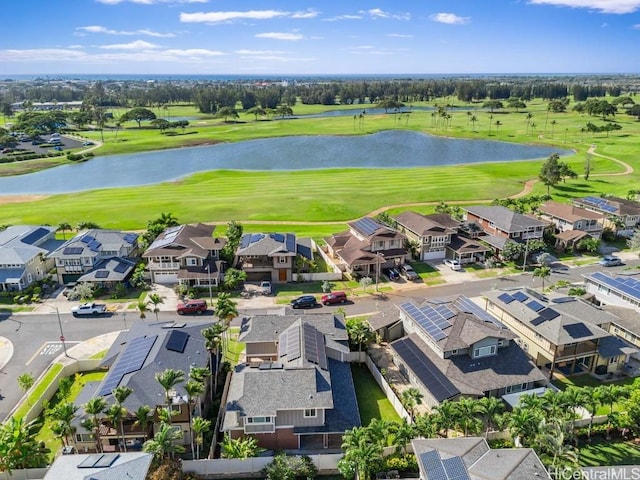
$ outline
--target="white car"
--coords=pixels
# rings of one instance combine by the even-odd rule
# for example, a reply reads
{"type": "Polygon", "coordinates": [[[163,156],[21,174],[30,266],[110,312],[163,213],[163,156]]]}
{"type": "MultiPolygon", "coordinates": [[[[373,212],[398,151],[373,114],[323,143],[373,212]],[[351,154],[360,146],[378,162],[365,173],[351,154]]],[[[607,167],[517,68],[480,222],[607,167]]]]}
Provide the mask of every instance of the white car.
{"type": "Polygon", "coordinates": [[[462,267],[460,263],[456,260],[452,259],[444,259],[444,264],[448,266],[453,270],[457,271],[462,269],[462,267]]]}

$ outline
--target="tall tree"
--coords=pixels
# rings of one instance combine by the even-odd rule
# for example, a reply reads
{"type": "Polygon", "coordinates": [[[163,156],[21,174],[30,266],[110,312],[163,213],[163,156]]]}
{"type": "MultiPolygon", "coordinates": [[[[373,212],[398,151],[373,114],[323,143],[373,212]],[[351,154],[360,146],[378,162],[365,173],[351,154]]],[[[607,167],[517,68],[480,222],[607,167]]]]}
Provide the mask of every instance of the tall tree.
{"type": "Polygon", "coordinates": [[[94,438],[97,451],[101,453],[103,452],[102,443],[100,435],[100,429],[102,416],[107,406],[106,400],[102,396],[98,396],[91,399],[83,405],[85,412],[91,416],[91,424],[94,430],[94,438]]]}
{"type": "Polygon", "coordinates": [[[171,425],[164,422],[161,422],[157,432],[155,433],[154,438],[146,441],[143,446],[143,450],[146,452],[153,453],[156,459],[160,460],[172,456],[176,453],[183,453],[185,450],[183,446],[175,443],[178,440],[182,438],[182,431],[178,429],[174,429],[171,425]]]}
{"type": "Polygon", "coordinates": [[[196,460],[199,460],[200,456],[200,450],[203,444],[204,438],[204,433],[210,430],[211,426],[211,421],[203,418],[199,416],[192,418],[191,428],[195,436],[196,450],[196,460]]]}
{"type": "Polygon", "coordinates": [[[153,306],[153,313],[154,313],[156,317],[156,321],[158,321],[159,305],[163,303],[164,303],[164,298],[158,294],[157,293],[153,293],[149,295],[148,294],[149,301],[153,306]]]}
{"type": "Polygon", "coordinates": [[[482,413],[485,420],[486,427],[485,432],[485,438],[491,429],[491,428],[495,426],[497,417],[504,411],[505,405],[503,401],[496,397],[482,397],[478,402],[480,408],[480,412],[482,413]]]}
{"type": "Polygon", "coordinates": [[[133,393],[133,389],[127,386],[119,386],[111,391],[115,401],[118,408],[120,409],[119,426],[121,438],[125,453],[127,451],[123,420],[129,414],[123,404],[129,396],[133,393]]]}
{"type": "Polygon", "coordinates": [[[545,280],[550,277],[551,273],[551,268],[548,266],[540,266],[534,270],[533,275],[535,277],[541,278],[542,282],[542,291],[544,291],[545,287],[545,280]]]}
{"type": "Polygon", "coordinates": [[[210,359],[209,363],[211,374],[213,377],[213,382],[210,382],[210,395],[212,402],[217,390],[217,385],[221,361],[220,355],[224,334],[226,330],[225,326],[223,322],[216,322],[216,323],[202,330],[201,333],[205,340],[205,348],[210,354],[210,359]]]}
{"type": "Polygon", "coordinates": [[[463,397],[454,403],[457,412],[458,424],[462,429],[465,437],[469,436],[469,432],[476,432],[478,425],[478,415],[482,413],[482,407],[476,400],[468,397],[463,397]]]}
{"type": "Polygon", "coordinates": [[[415,410],[416,406],[422,404],[423,395],[417,387],[411,387],[401,392],[401,401],[403,405],[408,411],[410,415],[412,422],[415,417],[415,410]]]}
{"type": "Polygon", "coordinates": [[[177,385],[185,381],[185,375],[183,371],[169,368],[155,374],[155,378],[165,391],[165,402],[169,411],[169,424],[171,424],[171,392],[175,387],[177,385]]]}
{"type": "Polygon", "coordinates": [[[191,428],[192,424],[193,410],[194,399],[197,399],[199,404],[199,398],[200,394],[204,391],[204,386],[202,383],[192,380],[188,380],[184,386],[185,391],[187,395],[188,411],[188,418],[190,431],[189,434],[189,438],[191,446],[192,455],[195,451],[194,438],[193,432],[191,428]]]}
{"type": "Polygon", "coordinates": [[[561,178],[561,168],[559,162],[559,156],[556,152],[547,159],[543,165],[539,174],[539,178],[542,183],[547,186],[547,195],[551,194],[550,193],[550,187],[555,186],[560,182],[561,178]]]}

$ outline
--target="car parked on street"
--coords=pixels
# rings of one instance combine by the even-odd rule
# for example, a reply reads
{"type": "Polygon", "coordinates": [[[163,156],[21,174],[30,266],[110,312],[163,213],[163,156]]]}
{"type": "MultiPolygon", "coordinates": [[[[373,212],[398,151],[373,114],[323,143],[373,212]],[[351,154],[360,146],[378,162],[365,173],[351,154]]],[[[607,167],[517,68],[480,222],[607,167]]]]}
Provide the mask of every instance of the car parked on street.
{"type": "Polygon", "coordinates": [[[344,304],[347,300],[347,296],[345,292],[341,291],[336,291],[338,292],[333,292],[326,294],[321,297],[321,302],[323,305],[340,304],[344,304]]]}
{"type": "Polygon", "coordinates": [[[317,301],[315,297],[311,295],[303,295],[291,301],[291,307],[295,309],[306,308],[315,308],[321,305],[317,301]]]}
{"type": "Polygon", "coordinates": [[[195,299],[191,299],[185,301],[178,304],[177,308],[177,312],[179,315],[190,314],[195,314],[200,315],[207,311],[208,306],[206,300],[195,299]]]}
{"type": "Polygon", "coordinates": [[[599,262],[600,265],[605,267],[609,267],[622,265],[622,261],[619,257],[612,255],[605,255],[599,262]]]}
{"type": "Polygon", "coordinates": [[[399,266],[400,275],[403,277],[408,281],[415,281],[419,279],[420,278],[411,265],[407,264],[403,264],[399,266]]]}
{"type": "Polygon", "coordinates": [[[457,271],[462,269],[462,267],[458,260],[452,259],[444,259],[444,264],[453,270],[457,271]]]}

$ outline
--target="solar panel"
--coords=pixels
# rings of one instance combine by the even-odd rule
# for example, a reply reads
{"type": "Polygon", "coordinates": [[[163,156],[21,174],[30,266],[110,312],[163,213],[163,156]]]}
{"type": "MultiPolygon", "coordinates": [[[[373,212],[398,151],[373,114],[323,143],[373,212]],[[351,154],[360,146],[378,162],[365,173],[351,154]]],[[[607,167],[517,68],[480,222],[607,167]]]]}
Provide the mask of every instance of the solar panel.
{"type": "Polygon", "coordinates": [[[509,304],[515,300],[515,298],[510,295],[506,293],[503,293],[498,296],[498,299],[505,303],[505,304],[509,304]]]}
{"type": "Polygon", "coordinates": [[[288,252],[296,252],[296,239],[295,235],[291,234],[286,234],[286,238],[285,242],[286,248],[288,252]]]}
{"type": "Polygon", "coordinates": [[[371,236],[377,230],[381,227],[381,225],[369,217],[365,217],[354,222],[353,227],[367,236],[371,236]]]}
{"type": "Polygon", "coordinates": [[[95,277],[98,278],[107,278],[109,275],[109,271],[105,270],[99,270],[95,272],[95,277]]]}
{"type": "Polygon", "coordinates": [[[284,332],[279,335],[278,352],[279,357],[281,357],[287,354],[287,332],[284,332]]]}
{"type": "Polygon", "coordinates": [[[63,251],[63,255],[75,255],[80,254],[84,251],[83,247],[66,247],[63,251]]]}
{"type": "Polygon", "coordinates": [[[282,243],[284,242],[284,235],[283,235],[279,233],[273,233],[269,235],[271,236],[270,237],[277,242],[282,243]]]}
{"type": "Polygon", "coordinates": [[[530,322],[533,326],[537,326],[545,322],[546,320],[545,318],[541,317],[537,317],[534,319],[530,321],[532,322],[530,322]]]}
{"type": "Polygon", "coordinates": [[[441,305],[437,307],[436,306],[435,310],[446,319],[450,319],[456,315],[456,313],[451,310],[451,309],[444,305],[441,305]]]}
{"type": "Polygon", "coordinates": [[[251,236],[250,234],[246,234],[241,237],[240,246],[240,248],[244,249],[245,248],[251,243],[251,236]]]}
{"type": "Polygon", "coordinates": [[[614,277],[610,277],[600,272],[594,272],[590,278],[594,279],[604,284],[609,287],[629,296],[630,297],[635,300],[640,300],[640,282],[632,278],[614,277]]]}
{"type": "Polygon", "coordinates": [[[537,312],[545,308],[544,305],[543,305],[538,302],[534,300],[526,304],[527,307],[535,312],[537,312]]]}
{"type": "Polygon", "coordinates": [[[105,454],[92,466],[95,468],[105,468],[109,467],[118,459],[120,455],[118,454],[105,454]]]}
{"type": "Polygon", "coordinates": [[[252,235],[251,236],[250,243],[254,243],[259,241],[263,239],[265,235],[261,234],[254,234],[252,235]]]}
{"type": "Polygon", "coordinates": [[[449,480],[471,480],[469,475],[466,467],[461,457],[456,456],[445,459],[443,459],[442,462],[446,472],[449,480]]]}
{"type": "Polygon", "coordinates": [[[79,464],[76,466],[79,468],[93,468],[97,461],[98,462],[103,456],[103,454],[92,454],[87,457],[79,464]]]}
{"type": "Polygon", "coordinates": [[[99,241],[93,241],[88,244],[89,249],[95,252],[99,252],[102,245],[99,241]]]}
{"type": "MultiPolygon", "coordinates": [[[[437,342],[449,336],[444,330],[452,325],[444,316],[431,306],[427,304],[417,307],[411,302],[405,302],[401,306],[417,325],[433,340],[437,342]]],[[[454,316],[456,314],[447,308],[454,316]]]]}
{"type": "Polygon", "coordinates": [[[93,236],[88,235],[84,235],[81,239],[81,242],[88,244],[96,240],[93,236]]]}
{"type": "Polygon", "coordinates": [[[288,330],[287,347],[286,353],[287,357],[287,360],[290,361],[300,358],[301,354],[300,338],[300,334],[299,327],[295,327],[288,330]]]}
{"type": "Polygon", "coordinates": [[[585,325],[581,323],[576,324],[564,325],[563,327],[565,330],[572,338],[577,339],[594,335],[589,328],[585,325]]]}
{"type": "Polygon", "coordinates": [[[552,299],[552,302],[555,303],[559,304],[563,303],[567,303],[576,301],[575,297],[560,297],[558,298],[552,299]]]}
{"type": "Polygon", "coordinates": [[[30,233],[26,236],[22,238],[22,242],[28,244],[32,245],[36,242],[44,237],[49,234],[49,230],[42,227],[38,227],[38,228],[30,233]]]}
{"type": "Polygon", "coordinates": [[[410,338],[403,338],[392,343],[391,345],[400,357],[407,367],[411,369],[423,385],[429,390],[436,400],[441,401],[451,398],[461,393],[455,386],[429,359],[410,338]]]}
{"type": "Polygon", "coordinates": [[[551,320],[559,316],[560,314],[556,311],[550,308],[546,308],[538,312],[538,316],[545,318],[545,320],[551,320]]]}
{"type": "Polygon", "coordinates": [[[431,451],[420,454],[420,459],[426,474],[426,478],[429,480],[447,480],[447,475],[438,451],[436,450],[431,450],[431,451]]]}
{"type": "Polygon", "coordinates": [[[327,360],[324,342],[324,335],[311,325],[309,324],[303,324],[304,332],[304,341],[305,357],[307,361],[318,364],[321,368],[326,369],[327,367],[327,360]]]}
{"type": "Polygon", "coordinates": [[[529,297],[522,292],[520,291],[519,291],[512,295],[512,297],[522,303],[529,299],[529,297]]]}
{"type": "Polygon", "coordinates": [[[177,330],[172,330],[169,335],[166,344],[166,349],[172,351],[183,353],[189,338],[189,334],[185,332],[177,330]]]}
{"type": "Polygon", "coordinates": [[[131,265],[121,262],[119,262],[114,268],[113,270],[118,273],[125,273],[131,266],[131,265]]]}
{"type": "Polygon", "coordinates": [[[131,243],[133,243],[137,240],[138,236],[137,234],[131,233],[126,233],[123,238],[125,242],[133,244],[131,243]]]}
{"type": "Polygon", "coordinates": [[[506,326],[496,318],[488,312],[484,310],[465,296],[460,296],[453,306],[464,312],[472,314],[482,321],[493,324],[499,328],[506,328],[506,326]]]}
{"type": "Polygon", "coordinates": [[[146,337],[137,337],[128,342],[121,351],[119,355],[106,376],[98,392],[98,396],[105,396],[111,394],[112,390],[118,386],[124,375],[138,371],[143,365],[147,357],[157,338],[157,335],[146,337]]]}
{"type": "Polygon", "coordinates": [[[606,211],[612,213],[616,211],[617,209],[617,207],[610,205],[602,205],[601,208],[606,211]]]}

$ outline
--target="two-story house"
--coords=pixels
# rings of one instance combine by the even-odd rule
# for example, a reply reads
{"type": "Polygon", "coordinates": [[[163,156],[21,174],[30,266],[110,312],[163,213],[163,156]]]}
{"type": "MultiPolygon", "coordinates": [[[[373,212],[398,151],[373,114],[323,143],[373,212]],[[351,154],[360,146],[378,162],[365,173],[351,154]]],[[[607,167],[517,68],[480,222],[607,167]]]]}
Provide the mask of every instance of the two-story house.
{"type": "MultiPolygon", "coordinates": [[[[190,419],[207,411],[202,405],[209,389],[206,385],[201,398],[192,398],[190,403],[183,382],[166,391],[155,376],[169,368],[182,371],[187,381],[191,367],[209,367],[210,355],[205,346],[201,331],[210,326],[211,322],[191,322],[187,325],[183,323],[136,323],[128,330],[122,331],[103,358],[100,367],[109,367],[106,375],[101,382],[87,382],[74,402],[80,409],[74,421],[76,444],[79,450],[96,450],[94,432],[86,430],[82,425],[82,421],[90,416],[82,407],[92,398],[103,397],[109,406],[115,403],[112,392],[116,387],[123,386],[131,388],[133,392],[122,402],[127,414],[123,421],[124,427],[124,439],[129,450],[140,449],[145,440],[152,438],[159,424],[157,409],[168,408],[172,411],[171,423],[173,427],[182,431],[183,437],[177,442],[186,446],[191,444],[190,419]],[[142,406],[152,407],[152,424],[144,427],[136,422],[135,412],[142,406]]],[[[103,452],[123,450],[120,425],[113,425],[105,415],[100,420],[100,441],[103,452]]]]}
{"type": "Polygon", "coordinates": [[[450,245],[453,236],[457,233],[460,223],[447,214],[440,214],[424,215],[411,211],[407,211],[397,216],[393,217],[396,223],[396,228],[410,240],[418,245],[418,261],[445,259],[446,246],[450,245]]]}
{"type": "Polygon", "coordinates": [[[603,227],[603,223],[607,217],[599,213],[581,208],[574,205],[560,203],[552,201],[548,201],[540,206],[539,210],[541,218],[550,222],[554,225],[556,232],[556,248],[569,249],[573,248],[579,241],[586,237],[591,237],[599,240],[603,227]]]}
{"type": "Polygon", "coordinates": [[[451,298],[429,299],[420,304],[410,300],[399,305],[400,318],[407,336],[395,341],[390,344],[394,362],[413,385],[424,393],[424,403],[432,407],[445,400],[455,400],[463,396],[478,398],[485,396],[499,397],[505,394],[527,391],[547,384],[543,374],[531,361],[514,340],[516,336],[504,325],[474,302],[463,296],[456,296],[451,298]]]}
{"type": "Polygon", "coordinates": [[[132,272],[135,266],[135,259],[138,255],[138,235],[114,230],[96,229],[81,232],[71,239],[67,241],[49,255],[55,262],[56,271],[58,282],[62,284],[77,282],[91,282],[101,286],[109,287],[115,283],[125,281],[132,272]]]}
{"type": "Polygon", "coordinates": [[[581,299],[556,295],[549,297],[527,288],[518,288],[506,291],[495,290],[482,293],[486,300],[486,310],[494,315],[518,336],[521,346],[539,367],[547,368],[551,379],[555,370],[559,370],[566,375],[585,372],[604,373],[624,372],[624,367],[630,356],[638,352],[637,348],[610,333],[607,326],[616,320],[613,315],[581,299]]]}
{"type": "Polygon", "coordinates": [[[189,286],[217,286],[222,279],[223,271],[220,253],[226,244],[226,239],[213,236],[216,226],[198,223],[196,224],[186,224],[167,228],[157,237],[142,255],[147,261],[147,267],[153,283],[166,284],[180,283],[189,286]]]}
{"type": "Polygon", "coordinates": [[[627,237],[631,236],[640,223],[640,203],[636,201],[617,197],[600,198],[600,197],[587,196],[582,198],[574,199],[573,204],[584,209],[599,213],[605,216],[603,224],[605,228],[610,228],[619,235],[627,237]]]}
{"type": "Polygon", "coordinates": [[[246,363],[236,367],[232,374],[227,397],[223,399],[224,411],[222,430],[233,439],[248,436],[254,437],[262,448],[273,449],[316,450],[325,448],[340,450],[343,432],[361,424],[350,366],[345,360],[348,353],[348,338],[342,317],[331,314],[309,314],[305,315],[258,315],[243,321],[239,341],[246,345],[246,363]]]}
{"type": "Polygon", "coordinates": [[[640,313],[640,276],[636,275],[620,275],[616,276],[607,274],[602,272],[595,272],[583,276],[585,280],[585,285],[588,293],[594,295],[598,303],[602,305],[609,305],[632,309],[640,313]]]}
{"type": "Polygon", "coordinates": [[[295,280],[294,273],[299,269],[298,260],[313,261],[313,243],[311,238],[298,238],[294,233],[249,233],[242,236],[235,255],[234,264],[238,269],[242,269],[247,275],[247,281],[259,281],[266,280],[275,283],[285,283],[295,280]]]}
{"type": "Polygon", "coordinates": [[[530,239],[542,239],[544,231],[548,224],[545,222],[532,216],[518,213],[502,206],[473,206],[465,209],[466,213],[465,219],[468,224],[478,224],[483,230],[485,235],[480,238],[484,241],[496,249],[498,253],[502,251],[507,241],[525,242],[530,239]]]}
{"type": "Polygon", "coordinates": [[[57,248],[63,242],[55,240],[55,228],[48,226],[21,226],[10,226],[0,232],[0,291],[19,291],[23,290],[35,281],[42,280],[53,267],[54,262],[46,256],[57,248]]]}
{"type": "Polygon", "coordinates": [[[334,235],[325,239],[329,254],[341,270],[350,274],[358,276],[379,276],[383,268],[404,264],[408,253],[405,247],[407,236],[369,217],[365,217],[348,224],[349,230],[334,235]]]}

